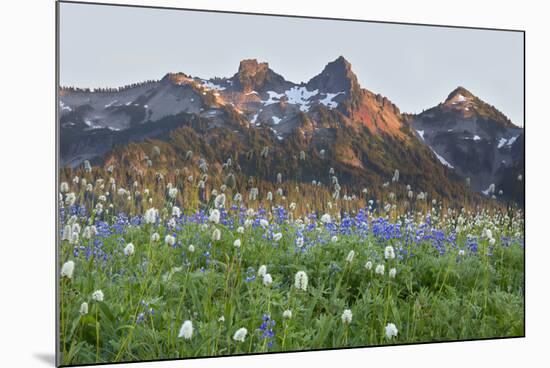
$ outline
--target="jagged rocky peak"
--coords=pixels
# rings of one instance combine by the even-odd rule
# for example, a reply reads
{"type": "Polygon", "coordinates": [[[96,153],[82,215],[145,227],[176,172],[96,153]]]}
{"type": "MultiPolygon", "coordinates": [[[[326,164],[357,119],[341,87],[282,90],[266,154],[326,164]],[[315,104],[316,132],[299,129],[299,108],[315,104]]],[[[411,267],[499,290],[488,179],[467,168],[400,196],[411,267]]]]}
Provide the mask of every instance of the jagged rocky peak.
{"type": "Polygon", "coordinates": [[[245,59],[240,62],[238,71],[232,78],[235,83],[246,93],[254,91],[260,92],[266,90],[273,90],[279,92],[287,88],[290,82],[288,82],[280,75],[271,70],[267,62],[259,62],[255,59],[245,59]]]}
{"type": "Polygon", "coordinates": [[[342,56],[340,56],[333,61],[328,63],[320,74],[314,77],[307,83],[308,89],[313,90],[317,89],[318,90],[327,93],[338,93],[342,92],[347,93],[360,89],[357,77],[352,70],[352,65],[342,56]]]}
{"type": "Polygon", "coordinates": [[[259,62],[255,59],[245,59],[240,62],[238,72],[239,76],[244,77],[254,77],[258,75],[266,74],[269,68],[268,62],[259,62]]]}

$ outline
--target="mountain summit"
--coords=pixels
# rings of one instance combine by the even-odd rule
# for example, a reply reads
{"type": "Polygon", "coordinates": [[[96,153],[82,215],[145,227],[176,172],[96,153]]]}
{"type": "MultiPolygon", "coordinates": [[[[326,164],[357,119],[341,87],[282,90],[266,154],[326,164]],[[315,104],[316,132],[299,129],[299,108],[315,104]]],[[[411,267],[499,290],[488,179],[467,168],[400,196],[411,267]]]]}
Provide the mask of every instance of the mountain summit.
{"type": "Polygon", "coordinates": [[[491,105],[482,100],[465,88],[459,86],[450,93],[442,105],[445,109],[459,112],[463,115],[469,117],[475,116],[481,118],[486,119],[509,128],[516,127],[507,116],[491,105]]]}
{"type": "Polygon", "coordinates": [[[349,94],[353,92],[357,92],[360,87],[357,77],[352,70],[351,65],[342,55],[333,61],[327,64],[321,73],[311,79],[307,84],[307,88],[311,90],[319,90],[328,93],[344,93],[349,94]]]}
{"type": "Polygon", "coordinates": [[[465,88],[461,86],[459,86],[456,88],[450,93],[445,101],[445,103],[456,101],[464,101],[472,99],[476,98],[475,97],[472,93],[465,88]]]}
{"type": "Polygon", "coordinates": [[[522,200],[522,183],[515,180],[523,171],[523,129],[514,125],[505,115],[493,106],[485,102],[463,87],[457,87],[448,96],[444,102],[413,117],[411,123],[421,139],[449,166],[460,176],[468,180],[473,188],[480,192],[487,192],[487,188],[493,183],[500,188],[507,188],[503,192],[503,196],[517,200],[522,200]]]}
{"type": "Polygon", "coordinates": [[[240,62],[238,72],[230,79],[235,87],[245,93],[249,93],[253,91],[259,92],[263,92],[267,90],[281,91],[289,87],[291,83],[287,81],[280,75],[274,72],[269,66],[267,62],[259,62],[255,59],[245,59],[240,62]]]}

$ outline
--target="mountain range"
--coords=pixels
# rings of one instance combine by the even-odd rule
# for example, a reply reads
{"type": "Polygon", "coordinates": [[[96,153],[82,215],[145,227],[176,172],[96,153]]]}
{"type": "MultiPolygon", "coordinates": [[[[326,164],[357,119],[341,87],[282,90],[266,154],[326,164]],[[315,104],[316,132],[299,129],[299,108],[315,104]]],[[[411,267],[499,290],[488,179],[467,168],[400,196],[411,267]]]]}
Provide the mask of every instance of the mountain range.
{"type": "Polygon", "coordinates": [[[164,167],[182,167],[188,165],[190,151],[194,153],[192,161],[197,163],[202,159],[221,171],[230,157],[236,171],[244,177],[253,176],[273,182],[279,172],[286,178],[306,182],[316,181],[330,186],[332,171],[337,175],[341,185],[357,192],[359,188],[380,186],[390,181],[396,168],[400,173],[400,182],[438,197],[454,200],[496,195],[500,199],[523,203],[523,184],[520,179],[524,170],[524,132],[503,114],[462,87],[458,87],[441,103],[418,114],[404,114],[387,98],[361,87],[350,63],[342,56],[326,65],[320,73],[304,83],[293,83],[269,68],[269,64],[252,59],[241,61],[237,72],[231,77],[205,79],[183,73],[169,73],[159,80],[139,83],[119,88],[94,90],[62,87],[59,92],[60,162],[62,167],[75,168],[87,160],[96,165],[124,164],[146,169],[152,146],[159,147],[162,153],[158,164],[164,167]]]}

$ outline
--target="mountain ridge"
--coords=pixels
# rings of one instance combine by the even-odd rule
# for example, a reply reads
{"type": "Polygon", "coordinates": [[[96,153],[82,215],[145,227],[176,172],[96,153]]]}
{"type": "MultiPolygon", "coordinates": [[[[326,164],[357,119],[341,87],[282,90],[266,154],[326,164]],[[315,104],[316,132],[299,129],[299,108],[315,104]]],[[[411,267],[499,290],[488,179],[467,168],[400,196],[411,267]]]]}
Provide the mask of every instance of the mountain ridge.
{"type": "MultiPolygon", "coordinates": [[[[341,174],[343,185],[364,185],[377,182],[381,185],[396,168],[411,183],[432,190],[447,198],[466,196],[463,173],[437,142],[429,142],[418,133],[418,124],[429,124],[429,115],[438,112],[467,120],[480,110],[480,117],[507,128],[507,121],[463,87],[453,90],[446,100],[421,114],[414,115],[402,114],[397,106],[386,97],[361,87],[349,61],[342,56],[326,64],[321,72],[306,82],[292,83],[271,69],[268,63],[252,59],[242,60],[236,73],[231,77],[203,79],[183,73],[168,73],[159,80],[133,84],[123,88],[92,90],[60,88],[61,166],[76,167],[87,159],[99,166],[116,159],[112,155],[123,146],[137,147],[152,140],[171,141],[172,134],[179,131],[194,132],[193,137],[202,141],[200,147],[214,143],[220,146],[219,135],[224,131],[233,146],[243,150],[233,158],[250,176],[260,169],[259,175],[269,180],[272,170],[286,171],[285,163],[302,173],[300,180],[314,180],[327,161],[341,174]],[[267,146],[280,158],[264,169],[252,168],[250,158],[258,166],[261,159],[257,158],[267,146]],[[302,157],[302,152],[313,161],[290,164],[281,157],[302,157]],[[411,162],[403,162],[402,156],[411,158],[411,162]],[[465,114],[466,108],[473,110],[465,114]]],[[[170,144],[182,146],[175,152],[185,152],[184,147],[195,147],[195,143],[178,134],[177,142],[170,144]]],[[[208,158],[222,165],[223,157],[211,152],[208,158]]],[[[483,190],[473,180],[477,191],[483,190]]]]}

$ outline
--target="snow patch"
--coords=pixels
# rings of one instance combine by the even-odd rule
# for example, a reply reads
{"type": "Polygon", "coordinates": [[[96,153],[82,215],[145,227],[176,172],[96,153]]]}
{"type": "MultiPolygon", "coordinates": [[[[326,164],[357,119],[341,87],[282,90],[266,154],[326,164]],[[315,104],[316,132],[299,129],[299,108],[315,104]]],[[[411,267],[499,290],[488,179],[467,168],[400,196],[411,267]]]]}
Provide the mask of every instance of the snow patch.
{"type": "Polygon", "coordinates": [[[481,139],[478,135],[474,135],[473,139],[474,141],[481,140],[481,139]]]}
{"type": "Polygon", "coordinates": [[[345,93],[343,92],[339,92],[337,93],[326,93],[326,97],[318,102],[326,106],[331,109],[337,107],[338,103],[332,100],[334,98],[339,95],[345,93]]]}
{"type": "Polygon", "coordinates": [[[119,101],[117,100],[115,100],[109,103],[104,106],[106,108],[108,108],[112,106],[119,101]]]}
{"type": "Polygon", "coordinates": [[[509,145],[509,146],[513,144],[517,139],[519,136],[520,135],[513,137],[509,139],[507,145],[509,145]]]}
{"type": "MultiPolygon", "coordinates": [[[[285,96],[290,104],[298,105],[300,110],[304,112],[309,111],[310,105],[309,99],[319,93],[318,90],[310,91],[305,87],[295,86],[283,93],[277,93],[273,91],[267,91],[268,95],[268,99],[263,101],[264,106],[270,105],[279,102],[282,97],[285,96]]],[[[327,97],[322,101],[326,101],[327,107],[330,103],[331,108],[338,105],[331,100],[338,94],[327,94],[327,97]]]]}
{"type": "Polygon", "coordinates": [[[441,163],[446,166],[454,169],[454,166],[449,163],[446,159],[439,155],[436,151],[432,149],[432,151],[436,156],[441,163]]]}
{"type": "Polygon", "coordinates": [[[308,91],[306,87],[296,87],[296,86],[284,92],[287,98],[289,103],[299,105],[300,110],[304,112],[309,111],[309,99],[314,96],[318,94],[318,90],[308,91]]]}
{"type": "Polygon", "coordinates": [[[215,84],[210,81],[206,80],[203,80],[202,83],[204,87],[213,90],[218,90],[220,91],[225,90],[225,87],[215,84]]]}
{"type": "Polygon", "coordinates": [[[259,115],[258,113],[256,114],[252,117],[252,118],[250,122],[253,124],[256,124],[256,121],[259,115]]]}
{"type": "Polygon", "coordinates": [[[418,134],[421,138],[423,141],[424,139],[424,130],[416,130],[418,134]]]}
{"type": "Polygon", "coordinates": [[[491,194],[492,193],[494,193],[495,189],[495,188],[494,184],[490,184],[488,188],[487,189],[482,191],[483,194],[487,196],[491,194]]]}
{"type": "Polygon", "coordinates": [[[59,102],[60,106],[63,111],[72,111],[71,107],[68,106],[64,104],[64,102],[60,100],[59,102]]]}
{"type": "Polygon", "coordinates": [[[269,98],[268,96],[268,100],[262,101],[265,106],[280,102],[279,101],[279,99],[285,94],[280,94],[273,91],[267,91],[269,98]]]}
{"type": "Polygon", "coordinates": [[[278,125],[282,119],[278,117],[274,116],[272,116],[273,123],[276,125],[278,125]]]}
{"type": "Polygon", "coordinates": [[[519,136],[518,134],[518,136],[512,137],[508,139],[506,138],[500,138],[497,148],[499,149],[505,146],[510,146],[516,141],[519,136]]]}
{"type": "Polygon", "coordinates": [[[84,120],[85,124],[89,127],[87,130],[100,129],[102,128],[102,126],[94,124],[93,122],[89,120],[84,120]]]}

